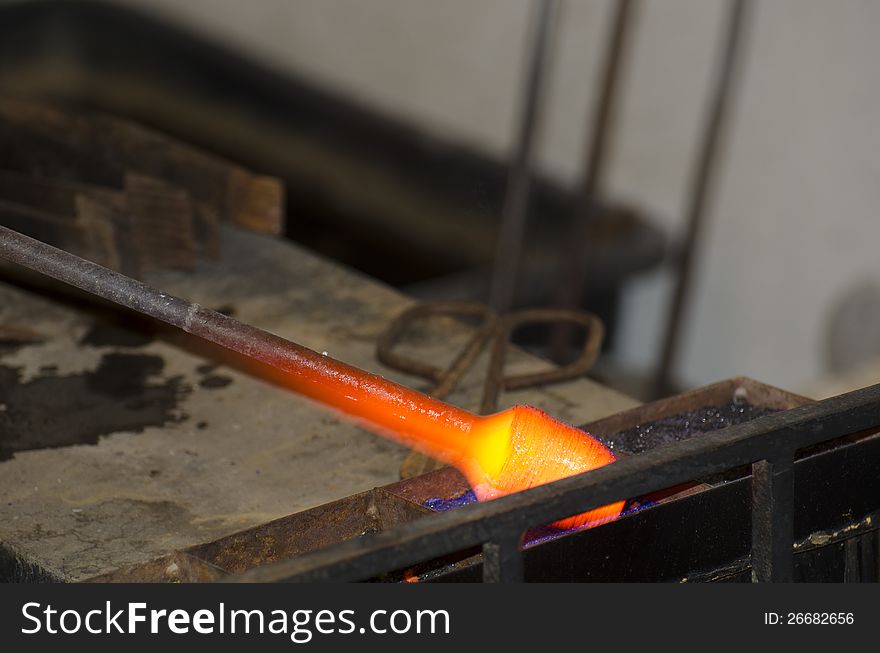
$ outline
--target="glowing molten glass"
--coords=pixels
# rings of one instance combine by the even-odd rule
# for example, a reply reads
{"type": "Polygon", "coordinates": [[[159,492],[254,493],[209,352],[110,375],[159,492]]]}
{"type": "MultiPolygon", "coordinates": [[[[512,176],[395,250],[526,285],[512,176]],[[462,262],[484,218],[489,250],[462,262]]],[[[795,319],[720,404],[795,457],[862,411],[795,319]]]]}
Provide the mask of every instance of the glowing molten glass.
{"type": "MultiPolygon", "coordinates": [[[[370,430],[456,467],[471,484],[478,499],[487,500],[591,470],[614,461],[614,456],[606,447],[586,433],[531,407],[518,406],[490,416],[483,417],[432,398],[376,375],[358,369],[295,344],[286,342],[275,360],[262,360],[287,374],[276,380],[286,387],[340,411],[370,430]]],[[[621,501],[554,523],[561,528],[595,525],[616,518],[624,507],[621,501]]]]}
{"type": "MultiPolygon", "coordinates": [[[[470,482],[478,499],[485,500],[515,492],[601,467],[615,460],[613,454],[601,443],[585,432],[558,420],[535,408],[527,406],[516,406],[510,409],[485,418],[477,417],[467,452],[455,465],[470,482]]],[[[590,524],[595,525],[617,518],[625,503],[621,501],[553,523],[558,527],[568,529],[590,524]]]]}

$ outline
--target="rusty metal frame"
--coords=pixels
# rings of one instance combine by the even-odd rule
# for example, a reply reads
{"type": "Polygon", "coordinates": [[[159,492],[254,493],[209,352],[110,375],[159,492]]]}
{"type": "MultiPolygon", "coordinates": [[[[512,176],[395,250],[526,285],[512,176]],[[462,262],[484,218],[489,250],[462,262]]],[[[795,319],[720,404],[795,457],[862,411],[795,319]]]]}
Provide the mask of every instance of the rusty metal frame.
{"type": "Polygon", "coordinates": [[[513,305],[523,250],[523,242],[529,209],[530,192],[536,147],[546,101],[546,81],[560,13],[560,0],[539,0],[534,6],[534,15],[529,26],[530,42],[525,84],[521,106],[515,149],[510,165],[501,218],[501,224],[497,244],[490,290],[489,305],[501,313],[508,311],[513,305]]]}
{"type": "Polygon", "coordinates": [[[712,92],[690,185],[685,216],[685,233],[674,260],[675,285],[664,327],[662,346],[654,381],[654,396],[665,396],[674,384],[673,373],[681,345],[683,319],[691,296],[698,256],[709,210],[718,182],[724,139],[729,128],[731,110],[744,54],[744,41],[753,9],[751,0],[730,0],[724,25],[725,35],[720,53],[712,92]]]}
{"type": "Polygon", "coordinates": [[[592,368],[599,354],[605,331],[603,323],[597,316],[583,311],[549,308],[532,308],[520,310],[500,316],[491,308],[481,303],[457,301],[431,301],[414,305],[397,316],[378,339],[376,351],[377,358],[386,366],[433,381],[437,385],[429,392],[432,397],[443,399],[453,391],[464,375],[475,363],[487,343],[491,343],[489,362],[480,409],[481,415],[497,411],[500,392],[558,383],[583,376],[592,368]],[[504,368],[512,336],[518,329],[538,324],[563,324],[580,327],[584,334],[584,341],[577,358],[569,364],[534,373],[505,377],[504,368]],[[394,349],[414,324],[437,316],[477,319],[479,323],[473,334],[451,364],[445,369],[400,354],[394,349]]]}
{"type": "Polygon", "coordinates": [[[372,578],[382,573],[476,547],[483,548],[483,582],[510,582],[523,580],[523,553],[520,543],[523,532],[531,526],[552,522],[623,498],[648,494],[674,485],[747,465],[752,465],[752,575],[754,581],[791,582],[793,573],[794,460],[797,451],[831,440],[880,428],[880,384],[768,416],[619,461],[609,466],[488,502],[467,506],[366,537],[353,540],[292,559],[253,569],[227,580],[245,582],[320,581],[354,581],[372,578]]]}

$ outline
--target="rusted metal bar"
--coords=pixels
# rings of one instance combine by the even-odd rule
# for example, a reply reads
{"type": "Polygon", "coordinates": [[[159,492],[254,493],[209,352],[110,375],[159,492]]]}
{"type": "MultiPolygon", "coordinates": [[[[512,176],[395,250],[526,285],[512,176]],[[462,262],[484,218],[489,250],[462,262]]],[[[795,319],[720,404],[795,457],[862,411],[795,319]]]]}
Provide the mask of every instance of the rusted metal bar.
{"type": "Polygon", "coordinates": [[[484,543],[482,547],[483,559],[483,581],[490,583],[499,583],[522,582],[524,570],[523,565],[523,556],[520,547],[521,534],[516,536],[507,536],[503,539],[484,543]]]}
{"type": "Polygon", "coordinates": [[[479,303],[451,301],[437,301],[418,304],[400,314],[379,338],[377,345],[377,358],[389,367],[434,381],[437,385],[430,392],[431,396],[442,399],[454,389],[463,376],[473,365],[487,342],[491,340],[491,353],[480,412],[486,414],[496,410],[500,393],[504,390],[514,390],[566,381],[588,373],[598,356],[604,335],[604,327],[600,319],[593,314],[577,311],[549,308],[522,309],[499,318],[493,310],[479,303]],[[542,372],[505,377],[503,372],[511,337],[517,329],[527,326],[548,323],[566,323],[581,327],[585,333],[584,342],[580,356],[570,364],[542,372]],[[479,325],[451,365],[446,369],[401,355],[395,351],[395,347],[415,322],[437,316],[442,316],[479,319],[479,325]]]}
{"type": "Polygon", "coordinates": [[[794,451],[772,460],[760,460],[752,464],[752,579],[757,582],[791,582],[793,573],[794,503],[794,451]]]}
{"type": "Polygon", "coordinates": [[[497,406],[499,393],[503,390],[513,390],[561,382],[584,375],[591,369],[599,353],[604,335],[604,326],[599,318],[591,314],[577,311],[552,309],[527,309],[506,315],[500,320],[494,341],[485,383],[481,411],[485,413],[490,412],[497,406]],[[508,345],[515,330],[524,326],[539,323],[554,323],[581,326],[585,331],[584,343],[579,357],[569,364],[546,371],[509,377],[504,377],[504,367],[508,345]]]}
{"type": "Polygon", "coordinates": [[[515,153],[510,168],[501,219],[501,225],[494,262],[489,303],[494,309],[502,313],[510,309],[513,303],[523,246],[523,238],[528,210],[535,144],[540,125],[546,73],[560,6],[559,0],[538,0],[535,17],[533,21],[526,86],[523,99],[515,153]]]}
{"type": "Polygon", "coordinates": [[[462,377],[474,363],[485,345],[496,330],[497,316],[493,311],[482,304],[456,301],[437,301],[418,304],[408,309],[395,318],[379,338],[377,345],[377,358],[386,366],[433,381],[437,384],[430,393],[434,398],[443,399],[455,388],[462,377]],[[442,316],[466,318],[477,318],[480,324],[451,365],[446,370],[425,362],[406,357],[396,352],[395,347],[412,325],[416,322],[436,316],[442,316]]]}
{"type": "Polygon", "coordinates": [[[694,272],[707,210],[717,181],[721,146],[734,96],[734,86],[741,57],[742,43],[751,4],[750,0],[731,0],[726,27],[726,38],[723,48],[702,140],[691,186],[686,214],[686,234],[673,262],[675,270],[675,289],[666,322],[660,359],[654,381],[654,396],[664,396],[669,393],[672,382],[672,367],[677,359],[681,335],[681,323],[690,295],[694,272]]]}
{"type": "MultiPolygon", "coordinates": [[[[568,250],[562,264],[557,302],[560,307],[572,309],[580,305],[586,282],[586,258],[589,254],[591,226],[598,213],[599,197],[614,133],[618,105],[620,100],[620,80],[627,56],[637,9],[637,0],[620,0],[614,4],[615,9],[610,28],[592,121],[588,136],[583,174],[574,213],[568,250]]],[[[553,349],[558,359],[562,358],[573,334],[571,327],[562,325],[555,330],[553,337],[553,349]]]]}

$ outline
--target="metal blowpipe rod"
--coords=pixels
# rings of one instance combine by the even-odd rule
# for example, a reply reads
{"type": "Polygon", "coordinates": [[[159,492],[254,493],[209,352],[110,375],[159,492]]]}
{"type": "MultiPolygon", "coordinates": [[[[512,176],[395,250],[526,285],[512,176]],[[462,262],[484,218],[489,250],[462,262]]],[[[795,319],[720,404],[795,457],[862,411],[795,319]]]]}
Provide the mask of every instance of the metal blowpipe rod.
{"type": "MultiPolygon", "coordinates": [[[[482,501],[592,469],[615,460],[613,456],[602,444],[582,431],[557,420],[534,408],[519,406],[485,417],[466,411],[224,315],[160,291],[141,282],[31,238],[0,225],[0,257],[160,321],[284,372],[284,386],[342,412],[376,433],[455,466],[465,475],[482,501]]],[[[622,508],[622,501],[563,521],[558,525],[575,526],[614,519],[622,508]]]]}

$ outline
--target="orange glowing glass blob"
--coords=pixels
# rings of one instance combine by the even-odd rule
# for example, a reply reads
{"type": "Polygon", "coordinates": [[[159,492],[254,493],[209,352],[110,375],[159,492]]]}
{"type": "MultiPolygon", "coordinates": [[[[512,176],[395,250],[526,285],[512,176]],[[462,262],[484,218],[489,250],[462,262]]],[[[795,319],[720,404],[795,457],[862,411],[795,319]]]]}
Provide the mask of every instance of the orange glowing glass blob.
{"type": "MultiPolygon", "coordinates": [[[[558,420],[535,408],[519,406],[485,417],[469,412],[295,344],[286,342],[273,360],[262,356],[264,362],[285,374],[274,379],[288,388],[339,411],[369,430],[456,467],[471,484],[478,499],[484,501],[594,469],[615,461],[614,456],[605,446],[585,432],[558,420]]],[[[568,528],[597,524],[616,519],[625,503],[621,501],[554,523],[557,527],[568,528]]]]}

